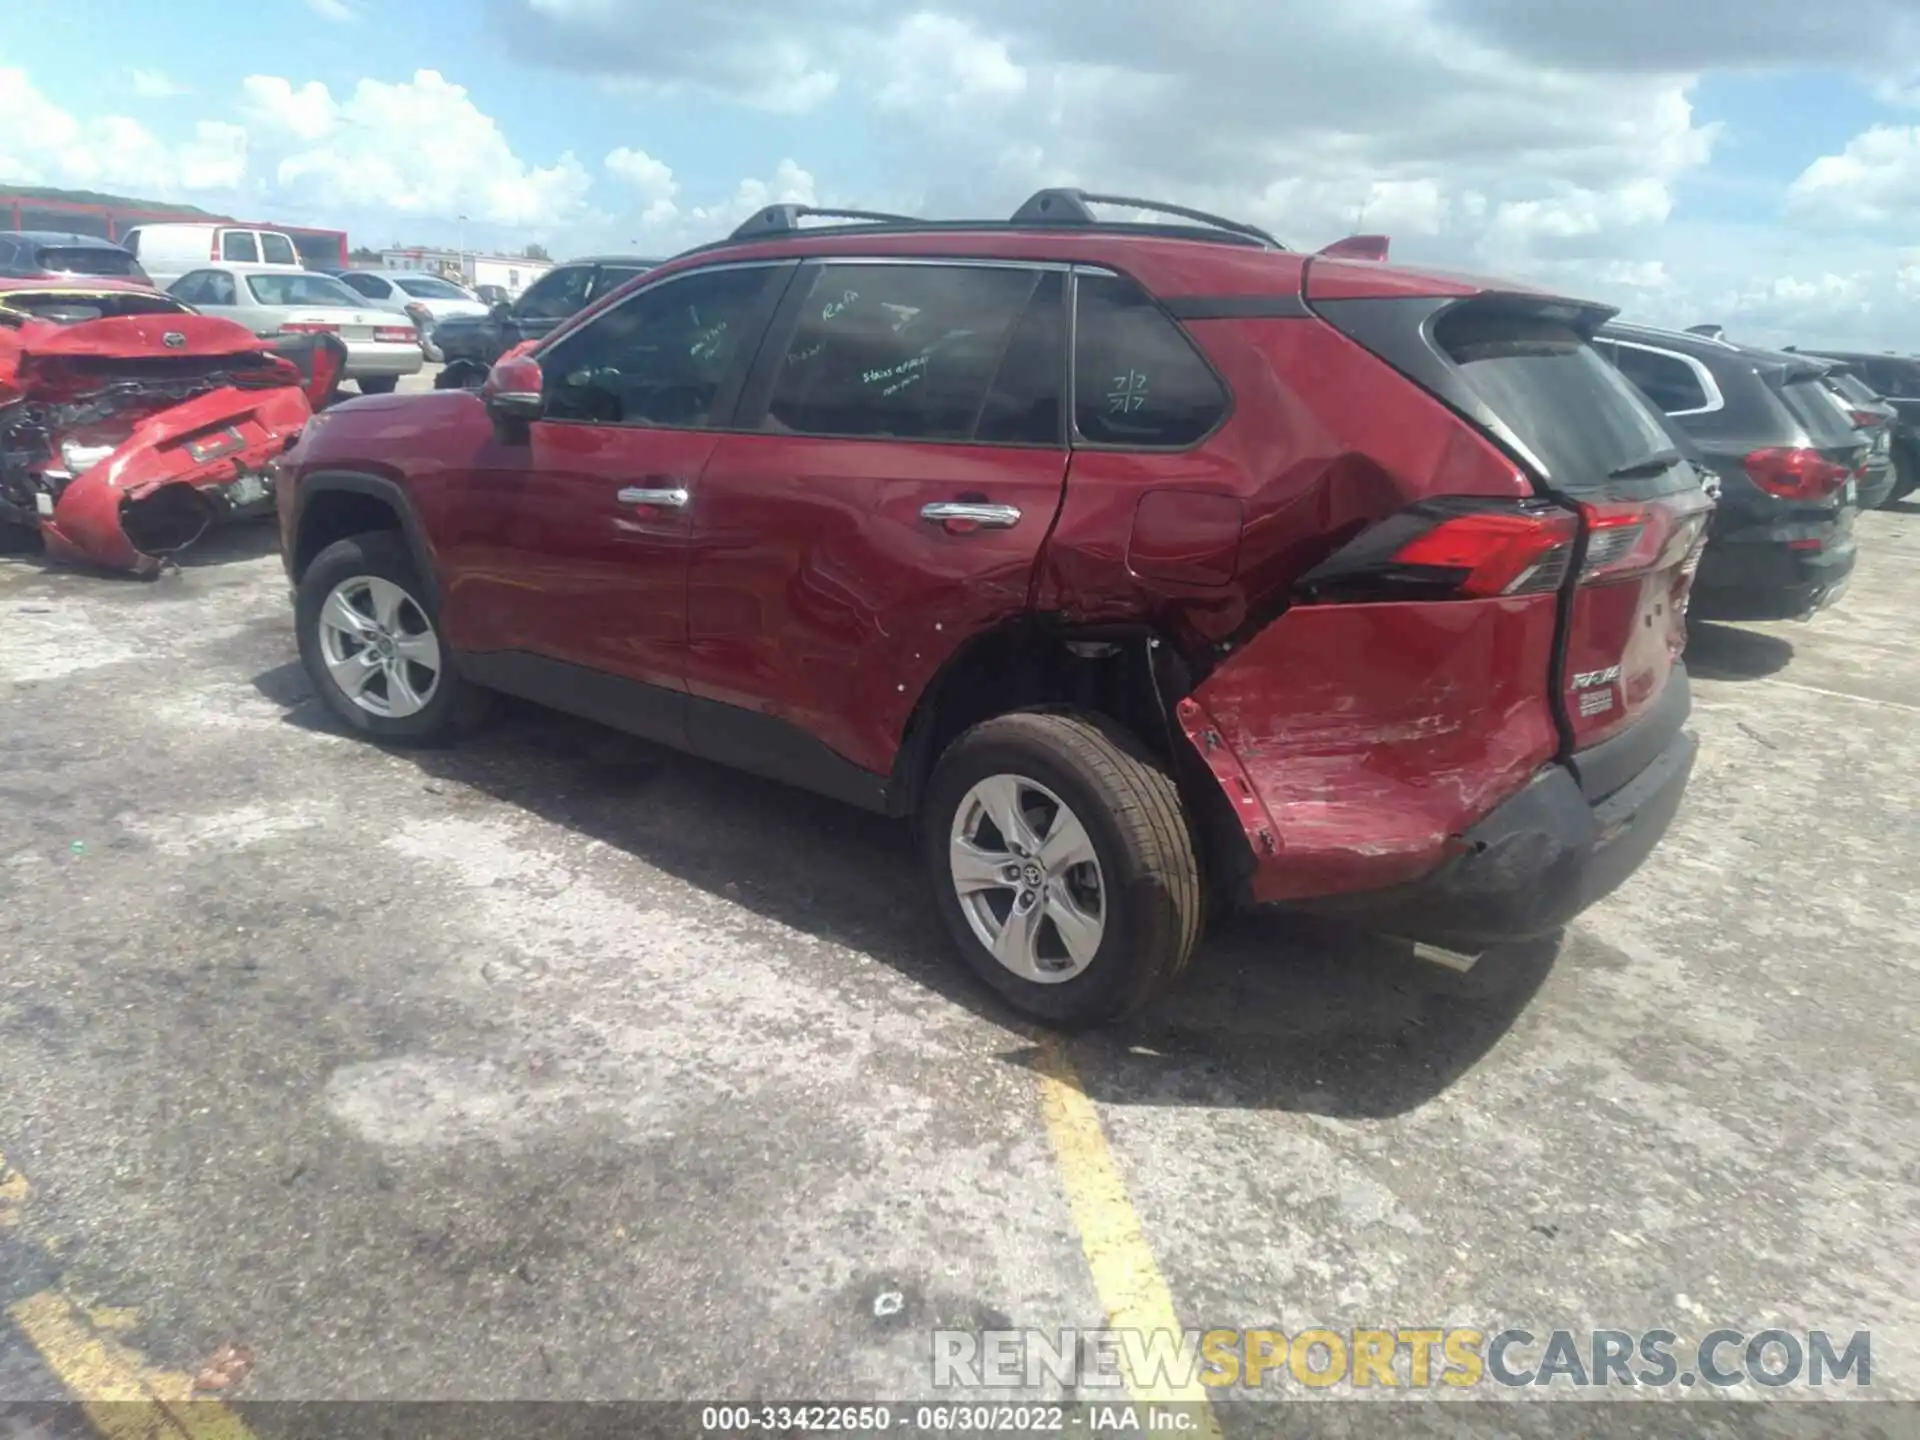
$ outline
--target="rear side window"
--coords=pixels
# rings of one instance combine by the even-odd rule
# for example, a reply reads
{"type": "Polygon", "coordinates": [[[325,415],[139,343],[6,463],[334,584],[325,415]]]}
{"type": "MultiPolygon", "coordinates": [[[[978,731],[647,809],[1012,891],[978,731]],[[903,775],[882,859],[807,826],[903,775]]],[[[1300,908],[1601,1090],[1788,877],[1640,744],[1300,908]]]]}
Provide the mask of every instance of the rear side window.
{"type": "MultiPolygon", "coordinates": [[[[818,270],[780,364],[762,429],[799,434],[947,441],[971,441],[990,407],[1019,322],[1040,287],[1038,271],[990,266],[829,264],[818,270]]],[[[1032,432],[1034,419],[1003,393],[990,427],[996,437],[1017,440],[1032,432]]],[[[1057,401],[1054,430],[1040,443],[1057,439],[1057,401]]]]}
{"type": "MultiPolygon", "coordinates": [[[[1452,360],[1469,386],[1542,464],[1552,485],[1569,492],[1604,489],[1613,471],[1636,465],[1675,447],[1665,424],[1645,399],[1579,334],[1561,322],[1523,314],[1464,307],[1445,313],[1435,326],[1434,340],[1452,360]]],[[[1627,346],[1617,346],[1623,362],[1627,346]]]]}
{"type": "Polygon", "coordinates": [[[1173,320],[1135,282],[1118,276],[1082,275],[1078,277],[1075,329],[1075,423],[1080,438],[1088,444],[1132,448],[1182,448],[1195,444],[1219,424],[1230,402],[1219,379],[1173,320]]]}
{"type": "Polygon", "coordinates": [[[1862,367],[1869,382],[1881,396],[1908,398],[1920,397],[1920,366],[1891,362],[1873,362],[1870,367],[1862,367]]]}
{"type": "Polygon", "coordinates": [[[254,234],[246,231],[226,231],[221,236],[221,258],[231,262],[251,263],[259,261],[260,257],[254,234]]]}
{"type": "Polygon", "coordinates": [[[39,267],[53,273],[124,277],[137,274],[136,263],[131,255],[118,248],[83,246],[52,246],[40,248],[36,257],[39,267]]]}
{"type": "Polygon", "coordinates": [[[341,282],[356,292],[367,297],[377,299],[385,298],[389,293],[390,287],[384,279],[364,273],[350,273],[339,277],[341,282]]]}
{"type": "Polygon", "coordinates": [[[1625,343],[1613,346],[1611,355],[1621,372],[1661,409],[1670,415],[1707,410],[1712,402],[1693,367],[1678,356],[1625,343]]]}
{"type": "Polygon", "coordinates": [[[299,263],[295,249],[290,239],[284,235],[270,232],[262,232],[259,237],[264,260],[269,263],[280,264],[295,264],[299,263]]]}

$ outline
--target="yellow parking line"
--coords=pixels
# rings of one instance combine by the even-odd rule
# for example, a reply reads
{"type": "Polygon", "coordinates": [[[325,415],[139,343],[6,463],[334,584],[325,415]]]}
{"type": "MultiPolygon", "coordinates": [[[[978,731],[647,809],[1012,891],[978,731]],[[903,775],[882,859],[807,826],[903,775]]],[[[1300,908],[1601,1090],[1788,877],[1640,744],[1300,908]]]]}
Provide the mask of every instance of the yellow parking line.
{"type": "MultiPolygon", "coordinates": [[[[219,1401],[194,1399],[192,1376],[150,1367],[140,1353],[108,1332],[126,1328],[136,1319],[132,1311],[102,1307],[83,1313],[57,1291],[46,1290],[16,1302],[4,1312],[69,1394],[78,1401],[93,1430],[105,1440],[255,1440],[250,1429],[219,1401]]],[[[0,1222],[20,1231],[20,1212],[31,1193],[25,1176],[9,1167],[0,1154],[0,1222]]]]}
{"type": "Polygon", "coordinates": [[[105,1440],[254,1440],[248,1427],[224,1405],[214,1400],[193,1400],[190,1376],[150,1368],[132,1348],[95,1330],[60,1294],[47,1290],[16,1303],[6,1312],[64,1387],[79,1401],[93,1429],[105,1440]]]}
{"type": "MultiPolygon", "coordinates": [[[[1180,1327],[1170,1292],[1148,1244],[1093,1105],[1059,1042],[1047,1039],[1040,1048],[1043,1115],[1096,1290],[1111,1328],[1180,1335],[1180,1327]]],[[[1220,1432],[1205,1391],[1196,1383],[1148,1383],[1128,1373],[1129,1389],[1137,1401],[1201,1405],[1193,1434],[1217,1438],[1220,1432]]]]}

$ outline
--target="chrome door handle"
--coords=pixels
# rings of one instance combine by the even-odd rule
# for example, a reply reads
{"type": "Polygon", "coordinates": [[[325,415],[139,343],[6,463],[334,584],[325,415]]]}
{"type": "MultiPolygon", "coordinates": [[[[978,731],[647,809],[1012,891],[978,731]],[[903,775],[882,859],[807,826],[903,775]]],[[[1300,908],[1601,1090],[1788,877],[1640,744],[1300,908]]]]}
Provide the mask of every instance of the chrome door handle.
{"type": "Polygon", "coordinates": [[[689,502],[689,492],[684,487],[660,488],[627,487],[620,490],[617,497],[622,504],[674,508],[684,508],[689,502]]]}
{"type": "Polygon", "coordinates": [[[988,528],[1009,528],[1020,522],[1022,511],[1013,505],[961,502],[935,502],[923,506],[920,513],[924,520],[937,524],[962,523],[988,528]]]}

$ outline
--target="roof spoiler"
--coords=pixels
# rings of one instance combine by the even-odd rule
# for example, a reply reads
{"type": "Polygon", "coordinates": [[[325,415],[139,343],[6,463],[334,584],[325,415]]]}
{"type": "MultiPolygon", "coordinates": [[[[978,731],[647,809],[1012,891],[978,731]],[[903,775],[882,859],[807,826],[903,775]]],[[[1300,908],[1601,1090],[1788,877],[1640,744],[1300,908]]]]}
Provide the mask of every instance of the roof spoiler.
{"type": "Polygon", "coordinates": [[[1379,234],[1350,235],[1336,241],[1316,252],[1319,257],[1337,259],[1354,259],[1385,262],[1388,258],[1390,237],[1379,234]]]}

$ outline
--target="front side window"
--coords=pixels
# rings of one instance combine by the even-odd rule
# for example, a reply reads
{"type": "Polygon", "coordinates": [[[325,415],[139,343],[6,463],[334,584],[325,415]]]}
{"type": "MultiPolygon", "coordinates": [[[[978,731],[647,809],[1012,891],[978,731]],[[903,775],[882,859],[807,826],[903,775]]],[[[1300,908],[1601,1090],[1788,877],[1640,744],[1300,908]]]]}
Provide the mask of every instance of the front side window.
{"type": "MultiPolygon", "coordinates": [[[[874,265],[847,263],[819,267],[780,363],[762,428],[779,433],[947,441],[972,441],[986,416],[1018,325],[1040,287],[1041,272],[1021,268],[932,264],[874,265]]],[[[996,438],[1020,440],[1035,427],[1031,409],[1046,407],[1044,395],[1002,396],[990,426],[996,438]]],[[[1048,343],[1045,333],[1028,331],[1021,358],[1028,362],[1032,345],[1048,343]]],[[[1051,429],[1038,443],[1057,439],[1057,400],[1051,429]]],[[[1045,385],[1047,365],[1042,360],[1034,382],[1045,385]]]]}
{"type": "Polygon", "coordinates": [[[1611,356],[1621,372],[1667,414],[1701,411],[1709,408],[1711,401],[1693,368],[1681,357],[1622,343],[1611,356]]]}
{"type": "Polygon", "coordinates": [[[247,286],[257,303],[270,306],[360,307],[363,299],[333,277],[303,272],[292,274],[259,274],[246,277],[247,286]]]}
{"type": "Polygon", "coordinates": [[[1223,419],[1230,401],[1220,381],[1177,325],[1136,282],[1119,276],[1081,275],[1077,281],[1075,356],[1075,423],[1082,440],[1097,445],[1149,448],[1182,448],[1197,443],[1223,419]]]}
{"type": "Polygon", "coordinates": [[[221,238],[221,258],[231,262],[242,263],[259,262],[260,256],[253,232],[244,231],[226,231],[221,238]]]}
{"type": "Polygon", "coordinates": [[[527,289],[516,307],[519,318],[530,320],[561,320],[573,315],[586,304],[593,273],[592,266],[581,265],[563,267],[549,272],[527,289]]]}
{"type": "Polygon", "coordinates": [[[553,420],[697,429],[711,423],[716,402],[736,366],[743,364],[758,336],[757,309],[776,268],[756,265],[681,276],[636,296],[599,315],[540,354],[546,416],[553,420]]]}
{"type": "Polygon", "coordinates": [[[264,259],[267,263],[292,265],[299,263],[295,249],[290,239],[282,234],[270,232],[262,232],[259,238],[264,259]]]}

